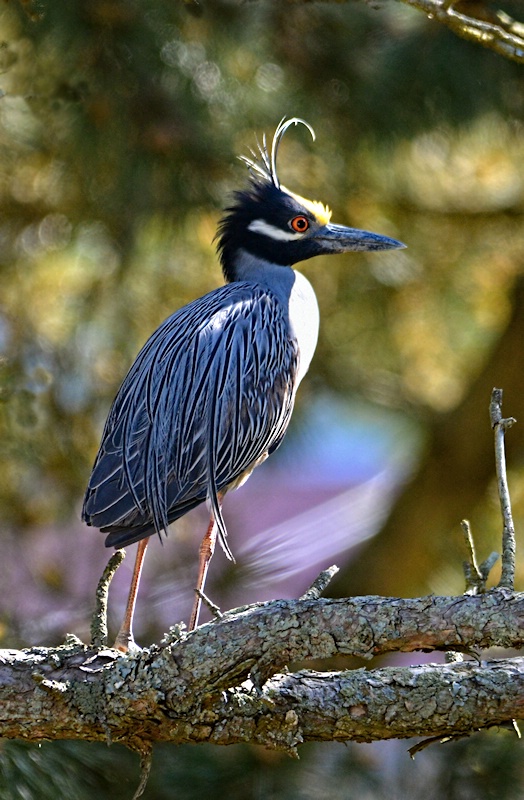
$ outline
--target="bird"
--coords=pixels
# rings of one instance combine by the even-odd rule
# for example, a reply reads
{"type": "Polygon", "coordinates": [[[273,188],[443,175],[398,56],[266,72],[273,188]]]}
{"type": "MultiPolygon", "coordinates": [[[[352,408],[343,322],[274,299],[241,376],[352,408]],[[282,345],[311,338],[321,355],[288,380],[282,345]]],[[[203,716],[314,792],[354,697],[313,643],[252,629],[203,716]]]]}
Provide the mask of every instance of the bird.
{"type": "Polygon", "coordinates": [[[319,333],[319,308],[312,284],[293,265],[316,256],[355,251],[381,251],[406,247],[402,242],[383,235],[331,223],[331,211],[322,203],[304,198],[281,185],[277,170],[277,156],[282,138],[291,127],[303,125],[315,141],[314,129],[303,118],[282,118],[268,147],[266,136],[242,159],[249,171],[248,187],[235,192],[217,228],[217,251],[225,283],[174,312],[153,333],[137,355],[111,406],[85,495],[82,511],[82,520],[106,533],[105,546],[117,549],[139,542],[125,614],[114,645],[121,652],[138,649],[133,636],[133,619],[142,566],[149,538],[156,533],[162,542],[171,523],[202,503],[207,503],[211,520],[200,546],[195,600],[188,627],[190,631],[197,627],[205,581],[217,538],[228,559],[233,560],[221,505],[226,493],[241,486],[255,469],[279,447],[289,425],[298,388],[311,363],[319,333]]]}

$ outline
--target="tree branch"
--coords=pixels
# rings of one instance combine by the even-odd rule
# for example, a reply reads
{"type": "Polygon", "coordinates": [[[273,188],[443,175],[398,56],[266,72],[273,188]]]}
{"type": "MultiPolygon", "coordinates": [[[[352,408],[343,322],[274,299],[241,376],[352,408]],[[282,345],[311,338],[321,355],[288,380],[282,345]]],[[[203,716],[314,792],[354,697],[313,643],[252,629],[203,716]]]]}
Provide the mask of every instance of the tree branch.
{"type": "Polygon", "coordinates": [[[450,735],[509,721],[524,709],[524,659],[323,673],[300,671],[290,674],[275,674],[288,664],[343,654],[367,658],[393,651],[468,649],[494,646],[519,647],[524,643],[524,595],[498,590],[475,596],[406,599],[374,597],[334,600],[276,601],[228,615],[219,620],[135,655],[123,655],[114,650],[81,646],[70,640],[62,647],[0,652],[0,736],[33,740],[62,738],[119,741],[142,753],[156,741],[231,743],[249,741],[293,751],[300,741],[329,739],[367,741],[381,738],[450,735]]]}
{"type": "Polygon", "coordinates": [[[448,27],[456,34],[486,47],[511,60],[524,64],[524,23],[513,19],[503,11],[494,11],[485,6],[482,2],[466,0],[399,0],[405,4],[425,12],[430,18],[448,27]]]}

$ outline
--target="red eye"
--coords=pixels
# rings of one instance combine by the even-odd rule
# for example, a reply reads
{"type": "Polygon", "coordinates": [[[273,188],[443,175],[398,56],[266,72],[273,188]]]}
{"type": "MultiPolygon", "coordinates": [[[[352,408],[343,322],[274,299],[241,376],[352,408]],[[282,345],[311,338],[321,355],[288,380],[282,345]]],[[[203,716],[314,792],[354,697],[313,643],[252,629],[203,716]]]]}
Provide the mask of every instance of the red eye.
{"type": "Polygon", "coordinates": [[[289,223],[291,228],[296,232],[301,233],[305,232],[309,227],[310,223],[306,216],[301,215],[292,219],[289,223]]]}

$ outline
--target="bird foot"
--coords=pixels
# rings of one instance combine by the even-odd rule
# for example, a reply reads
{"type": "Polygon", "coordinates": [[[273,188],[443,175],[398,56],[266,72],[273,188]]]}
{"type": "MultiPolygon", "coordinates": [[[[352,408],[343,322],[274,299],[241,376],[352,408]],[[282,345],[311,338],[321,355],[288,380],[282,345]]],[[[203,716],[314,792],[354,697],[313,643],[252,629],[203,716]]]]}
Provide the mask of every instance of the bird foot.
{"type": "Polygon", "coordinates": [[[115,640],[113,647],[123,653],[128,653],[132,654],[141,652],[142,648],[135,643],[133,635],[130,631],[120,631],[115,640]]]}

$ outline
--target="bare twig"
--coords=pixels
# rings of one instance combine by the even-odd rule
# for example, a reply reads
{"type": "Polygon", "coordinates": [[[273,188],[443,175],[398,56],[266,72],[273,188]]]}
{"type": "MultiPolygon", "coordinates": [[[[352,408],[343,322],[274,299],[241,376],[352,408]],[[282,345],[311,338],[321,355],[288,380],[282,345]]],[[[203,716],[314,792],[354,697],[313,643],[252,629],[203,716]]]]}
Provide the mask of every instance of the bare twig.
{"type": "Polygon", "coordinates": [[[139,751],[140,759],[140,779],[139,784],[133,796],[132,800],[137,800],[143,795],[148,781],[152,766],[153,748],[152,743],[143,743],[139,751]]]}
{"type": "Polygon", "coordinates": [[[461,524],[469,554],[469,561],[465,561],[463,565],[466,582],[466,593],[476,594],[485,588],[485,582],[479,568],[476,556],[475,547],[470,524],[468,520],[462,520],[461,524]]]}
{"type": "Polygon", "coordinates": [[[491,569],[498,559],[500,555],[496,552],[492,552],[480,565],[478,565],[473,537],[470,524],[468,520],[462,520],[461,524],[469,554],[469,561],[465,561],[463,565],[466,583],[466,594],[477,594],[486,590],[486,583],[491,569]]]}
{"type": "Polygon", "coordinates": [[[203,592],[197,588],[195,592],[209,610],[215,619],[222,619],[224,616],[219,607],[203,592]]]}
{"type": "Polygon", "coordinates": [[[514,589],[515,563],[516,546],[515,541],[515,533],[507,477],[505,458],[504,436],[507,429],[517,421],[513,418],[502,418],[502,399],[503,393],[502,389],[493,388],[490,405],[490,418],[495,437],[495,456],[498,490],[503,521],[502,554],[502,567],[501,576],[498,586],[502,588],[514,589]]]}
{"type": "Polygon", "coordinates": [[[95,598],[95,609],[92,617],[91,626],[91,636],[92,644],[96,647],[107,647],[108,639],[107,614],[108,596],[109,587],[116,571],[125,557],[125,550],[121,549],[114,552],[110,558],[99,581],[96,592],[95,598]]]}
{"type": "Polygon", "coordinates": [[[503,11],[491,11],[485,8],[483,4],[468,4],[459,0],[399,0],[405,4],[423,11],[432,19],[446,26],[459,36],[473,41],[496,52],[500,55],[520,63],[524,63],[524,24],[512,18],[503,11]],[[471,12],[481,9],[477,14],[471,12]]]}
{"type": "Polygon", "coordinates": [[[302,600],[310,600],[318,599],[323,593],[334,576],[338,573],[339,569],[335,564],[320,573],[310,587],[300,598],[302,600]]]}
{"type": "Polygon", "coordinates": [[[480,569],[481,573],[486,581],[492,568],[499,558],[501,556],[494,550],[480,565],[480,569]]]}

